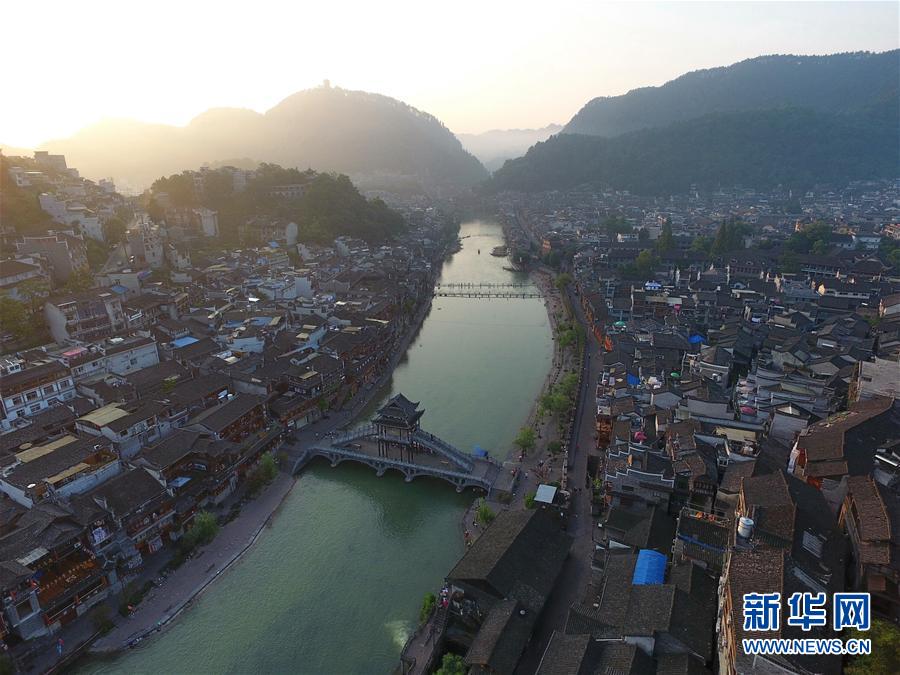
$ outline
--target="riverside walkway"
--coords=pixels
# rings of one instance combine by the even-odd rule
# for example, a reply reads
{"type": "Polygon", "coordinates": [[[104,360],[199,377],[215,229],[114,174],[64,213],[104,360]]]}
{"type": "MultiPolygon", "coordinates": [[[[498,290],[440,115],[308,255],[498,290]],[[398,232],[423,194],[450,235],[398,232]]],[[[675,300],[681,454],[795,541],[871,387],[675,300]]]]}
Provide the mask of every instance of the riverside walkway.
{"type": "Polygon", "coordinates": [[[293,473],[297,473],[314,457],[326,458],[334,467],[345,461],[355,461],[374,468],[379,477],[391,468],[402,473],[407,483],[420,476],[428,476],[442,479],[454,485],[459,492],[469,487],[479,488],[490,494],[494,484],[502,469],[500,464],[491,459],[465,453],[440,438],[418,428],[402,443],[402,447],[384,447],[388,443],[397,445],[397,439],[386,434],[375,425],[367,425],[341,434],[327,436],[320,441],[303,447],[292,441],[286,446],[293,461],[293,473]]]}

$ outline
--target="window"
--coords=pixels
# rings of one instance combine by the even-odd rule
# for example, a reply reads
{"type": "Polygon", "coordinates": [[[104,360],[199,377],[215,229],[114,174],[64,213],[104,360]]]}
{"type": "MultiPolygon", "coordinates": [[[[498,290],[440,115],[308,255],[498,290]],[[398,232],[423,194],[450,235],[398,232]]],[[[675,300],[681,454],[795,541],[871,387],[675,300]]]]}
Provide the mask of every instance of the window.
{"type": "Polygon", "coordinates": [[[33,391],[26,394],[26,401],[32,401],[37,399],[38,395],[36,391],[33,391]]]}
{"type": "Polygon", "coordinates": [[[39,411],[41,409],[41,405],[40,404],[36,404],[31,406],[30,406],[29,410],[31,413],[35,413],[39,411]]]}
{"type": "Polygon", "coordinates": [[[54,393],[54,389],[52,385],[51,386],[47,386],[43,388],[43,391],[44,395],[49,395],[54,393]]]}
{"type": "Polygon", "coordinates": [[[20,405],[24,402],[22,396],[17,396],[12,398],[12,404],[16,406],[20,405]]]}

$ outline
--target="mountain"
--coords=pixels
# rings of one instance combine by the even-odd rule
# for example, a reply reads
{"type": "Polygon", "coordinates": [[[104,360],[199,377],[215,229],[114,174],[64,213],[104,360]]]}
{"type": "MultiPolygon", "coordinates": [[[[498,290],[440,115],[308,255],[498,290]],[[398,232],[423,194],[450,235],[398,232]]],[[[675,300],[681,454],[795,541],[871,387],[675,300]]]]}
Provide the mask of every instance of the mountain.
{"type": "Polygon", "coordinates": [[[556,136],[531,148],[523,158],[509,161],[495,173],[489,187],[496,189],[540,190],[564,188],[586,183],[656,195],[684,191],[694,184],[705,187],[740,185],[764,189],[780,184],[803,189],[817,183],[841,184],[854,180],[900,176],[897,151],[900,140],[900,94],[900,50],[878,54],[860,53],[810,57],[770,56],[749,60],[727,67],[689,73],[660,87],[635,90],[623,96],[591,100],[556,136]]]}
{"type": "Polygon", "coordinates": [[[628,190],[638,194],[661,195],[686,192],[694,183],[702,188],[728,187],[736,185],[765,189],[781,185],[801,189],[820,183],[841,185],[856,179],[896,178],[899,172],[897,155],[900,139],[896,100],[888,100],[857,114],[833,114],[804,109],[785,109],[716,113],[663,127],[633,132],[613,138],[562,133],[531,148],[524,157],[507,162],[488,183],[492,190],[537,191],[568,188],[584,184],[628,190]]]}
{"type": "Polygon", "coordinates": [[[769,55],[746,60],[732,65],[687,73],[661,86],[635,89],[622,96],[596,98],[587,103],[564,128],[564,133],[612,137],[640,129],[657,127],[714,113],[791,107],[808,108],[831,113],[851,112],[888,97],[896,98],[900,79],[900,49],[881,53],[858,52],[821,56],[769,55]]]}
{"type": "Polygon", "coordinates": [[[557,124],[551,124],[542,128],[536,129],[523,129],[493,130],[477,134],[455,134],[465,149],[479,159],[489,171],[493,171],[500,167],[508,159],[522,156],[528,148],[537,143],[546,140],[552,135],[562,130],[562,126],[557,124]]]}
{"type": "Polygon", "coordinates": [[[325,86],[295,93],[263,114],[248,109],[220,108],[204,112],[184,127],[144,123],[131,120],[107,120],[82,130],[70,138],[44,143],[41,148],[66,155],[69,165],[77,167],[84,176],[95,178],[110,176],[132,188],[146,188],[155,178],[207,163],[214,164],[232,158],[245,158],[287,166],[345,173],[364,188],[368,183],[417,182],[422,188],[471,185],[487,177],[484,167],[464,149],[455,136],[435,117],[386,96],[325,86]]]}

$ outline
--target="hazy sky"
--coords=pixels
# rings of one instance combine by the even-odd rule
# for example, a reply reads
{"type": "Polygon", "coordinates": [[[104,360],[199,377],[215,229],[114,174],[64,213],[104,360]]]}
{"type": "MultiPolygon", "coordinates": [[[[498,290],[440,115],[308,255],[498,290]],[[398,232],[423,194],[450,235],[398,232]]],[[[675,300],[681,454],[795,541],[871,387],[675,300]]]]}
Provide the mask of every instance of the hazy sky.
{"type": "Polygon", "coordinates": [[[0,142],[29,147],[108,117],[132,117],[146,121],[184,124],[208,107],[233,106],[263,111],[295,91],[314,86],[328,77],[334,85],[392,95],[437,116],[454,132],[476,132],[494,128],[531,127],[566,121],[592,96],[621,94],[635,87],[660,84],[686,71],[720,65],[767,53],[815,54],[862,50],[881,51],[900,47],[898,2],[772,3],[673,3],[461,0],[444,2],[262,0],[244,1],[170,0],[60,1],[4,2],[0,24],[5,68],[0,83],[0,142]]]}

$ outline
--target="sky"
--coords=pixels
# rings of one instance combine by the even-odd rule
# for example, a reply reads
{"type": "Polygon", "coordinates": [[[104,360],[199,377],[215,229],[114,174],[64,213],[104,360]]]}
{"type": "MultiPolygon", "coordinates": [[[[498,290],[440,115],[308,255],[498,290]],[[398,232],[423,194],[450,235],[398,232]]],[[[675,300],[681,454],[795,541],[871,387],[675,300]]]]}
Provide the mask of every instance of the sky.
{"type": "Polygon", "coordinates": [[[570,2],[566,0],[393,1],[301,0],[234,2],[227,0],[82,0],[8,2],[0,12],[0,33],[5,59],[0,110],[0,142],[26,149],[110,117],[181,125],[210,107],[246,107],[262,112],[292,93],[330,80],[332,85],[390,95],[437,116],[454,132],[475,133],[496,128],[529,128],[565,122],[592,97],[622,94],[636,87],[658,85],[691,70],[729,64],[747,58],[770,53],[819,54],[861,50],[882,51],[900,47],[900,2],[570,2]]]}

